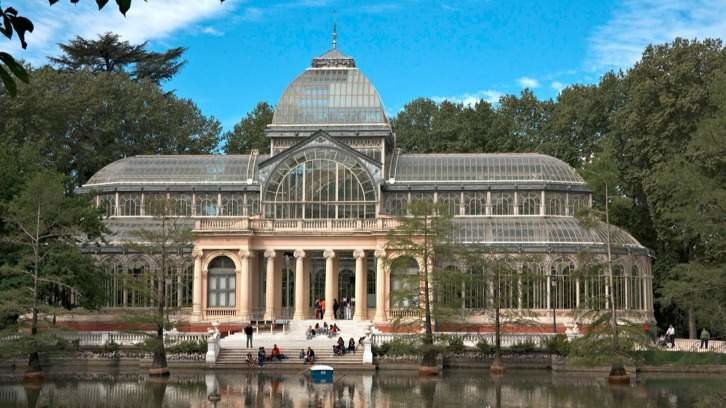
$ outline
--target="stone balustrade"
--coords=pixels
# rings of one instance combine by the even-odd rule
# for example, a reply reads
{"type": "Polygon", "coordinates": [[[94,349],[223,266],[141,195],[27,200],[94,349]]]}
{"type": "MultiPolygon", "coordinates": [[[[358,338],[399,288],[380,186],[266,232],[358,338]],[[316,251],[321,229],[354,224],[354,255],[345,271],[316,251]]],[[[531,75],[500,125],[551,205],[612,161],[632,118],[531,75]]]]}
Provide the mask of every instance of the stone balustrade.
{"type": "Polygon", "coordinates": [[[304,219],[284,220],[262,219],[212,217],[197,220],[195,224],[195,231],[200,232],[258,231],[263,232],[281,231],[310,232],[334,232],[338,231],[353,232],[387,231],[398,226],[399,220],[388,218],[364,219],[304,219]]]}
{"type": "MultiPolygon", "coordinates": [[[[537,347],[546,347],[547,342],[554,334],[546,333],[505,333],[500,336],[501,346],[505,348],[511,347],[520,344],[533,344],[537,347]]],[[[445,342],[451,336],[461,337],[465,345],[470,346],[474,346],[480,341],[484,340],[490,345],[495,344],[495,333],[450,333],[435,333],[435,343],[445,342]]],[[[420,334],[372,334],[369,341],[374,345],[379,346],[382,344],[390,342],[397,338],[407,338],[412,340],[420,338],[420,334]]]]}

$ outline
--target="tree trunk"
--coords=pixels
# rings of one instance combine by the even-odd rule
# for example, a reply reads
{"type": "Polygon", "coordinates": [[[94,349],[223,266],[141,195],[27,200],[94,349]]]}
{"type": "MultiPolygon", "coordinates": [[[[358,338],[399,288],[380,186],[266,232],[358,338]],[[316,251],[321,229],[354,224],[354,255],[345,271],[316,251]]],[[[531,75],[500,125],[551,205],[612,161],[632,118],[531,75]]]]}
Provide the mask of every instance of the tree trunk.
{"type": "Polygon", "coordinates": [[[692,307],[689,307],[687,311],[688,327],[688,333],[689,339],[696,339],[697,337],[697,330],[696,326],[695,313],[692,307]]]}

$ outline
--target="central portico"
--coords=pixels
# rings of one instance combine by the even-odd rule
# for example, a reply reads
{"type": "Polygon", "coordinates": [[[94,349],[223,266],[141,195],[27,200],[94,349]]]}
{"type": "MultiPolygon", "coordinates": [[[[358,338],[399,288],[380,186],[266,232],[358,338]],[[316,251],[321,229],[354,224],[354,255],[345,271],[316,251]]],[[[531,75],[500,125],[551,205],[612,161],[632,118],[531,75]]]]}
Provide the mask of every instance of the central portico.
{"type": "Polygon", "coordinates": [[[344,232],[332,225],[331,220],[290,222],[286,221],[262,222],[258,220],[236,219],[232,223],[221,220],[201,220],[197,222],[195,232],[197,236],[193,253],[195,258],[192,321],[227,320],[236,321],[290,319],[301,320],[313,318],[314,299],[325,299],[326,305],[324,320],[334,320],[332,303],[343,298],[353,299],[352,319],[386,321],[386,290],[387,274],[382,247],[384,243],[384,229],[391,226],[394,220],[353,220],[344,232]],[[265,232],[271,229],[276,232],[273,236],[265,232]]]}

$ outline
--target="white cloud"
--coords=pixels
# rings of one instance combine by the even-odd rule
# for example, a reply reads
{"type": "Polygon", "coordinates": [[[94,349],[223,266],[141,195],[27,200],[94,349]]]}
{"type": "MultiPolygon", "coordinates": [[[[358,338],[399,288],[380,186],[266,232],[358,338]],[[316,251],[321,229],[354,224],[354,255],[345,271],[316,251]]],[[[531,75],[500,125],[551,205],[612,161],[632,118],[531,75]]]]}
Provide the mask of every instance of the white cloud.
{"type": "Polygon", "coordinates": [[[224,32],[218,30],[212,26],[206,26],[201,29],[202,34],[206,34],[214,36],[223,36],[224,32]]]}
{"type": "Polygon", "coordinates": [[[120,14],[114,2],[110,2],[103,10],[99,11],[93,1],[82,1],[75,5],[65,2],[60,2],[53,6],[32,4],[27,0],[14,5],[18,12],[34,21],[35,31],[28,34],[28,50],[21,50],[17,41],[6,41],[2,46],[18,57],[36,64],[47,63],[46,57],[57,54],[58,50],[57,44],[64,42],[78,35],[87,38],[91,38],[108,31],[118,33],[122,39],[133,43],[163,39],[180,30],[195,27],[195,24],[235,10],[236,1],[203,0],[185,1],[182,7],[177,0],[154,0],[146,2],[134,2],[126,17],[120,14]]]}
{"type": "Polygon", "coordinates": [[[481,99],[491,104],[497,104],[499,100],[504,94],[501,92],[494,90],[484,90],[473,93],[466,93],[461,95],[451,96],[435,96],[430,99],[438,103],[446,100],[451,102],[460,103],[466,106],[471,107],[475,106],[481,99]]]}
{"type": "Polygon", "coordinates": [[[539,81],[533,78],[524,76],[518,79],[517,78],[517,83],[523,88],[528,88],[532,89],[536,88],[540,86],[539,81]]]}
{"type": "Polygon", "coordinates": [[[552,89],[556,90],[558,93],[563,89],[565,88],[565,84],[559,81],[552,81],[550,85],[552,89]]]}
{"type": "Polygon", "coordinates": [[[722,0],[627,0],[615,9],[609,21],[595,30],[589,39],[589,47],[586,68],[595,71],[630,67],[638,60],[647,45],[670,42],[676,37],[693,38],[726,37],[726,2],[722,0]]]}

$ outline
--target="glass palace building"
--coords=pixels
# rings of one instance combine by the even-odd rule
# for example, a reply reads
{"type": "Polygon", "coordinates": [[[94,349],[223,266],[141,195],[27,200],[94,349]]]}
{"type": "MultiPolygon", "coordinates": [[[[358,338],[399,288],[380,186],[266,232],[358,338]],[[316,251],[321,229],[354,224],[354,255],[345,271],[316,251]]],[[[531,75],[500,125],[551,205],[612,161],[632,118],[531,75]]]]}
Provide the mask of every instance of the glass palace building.
{"type": "MultiPolygon", "coordinates": [[[[161,220],[149,215],[148,202],[166,201],[177,222],[193,229],[193,243],[173,256],[167,271],[166,303],[178,307],[189,322],[242,322],[254,319],[312,319],[314,299],[323,298],[332,306],[333,299],[354,298],[353,318],[383,325],[409,311],[398,308],[390,295],[398,277],[387,265],[386,237],[409,202],[420,199],[445,205],[453,215],[454,240],[464,246],[479,248],[492,256],[511,255],[519,271],[527,271],[504,299],[501,307],[527,311],[544,325],[550,325],[554,312],[560,325],[573,323],[579,310],[587,309],[585,299],[608,292],[606,273],[588,277],[576,273],[583,251],[603,261],[606,253],[606,227],[583,227],[573,215],[579,208],[591,206],[591,192],[574,169],[556,158],[540,154],[407,154],[396,149],[396,140],[377,91],[352,58],[333,47],[291,82],[277,103],[272,123],[265,130],[270,139],[270,154],[135,156],[113,162],[96,173],[82,189],[96,193],[97,204],[104,210],[110,234],[103,245],[87,245],[107,271],[108,309],[150,307],[149,300],[128,281],[158,268],[158,260],[131,251],[124,243],[137,240],[136,230],[158,228],[161,220]]],[[[614,264],[614,301],[620,316],[639,323],[653,323],[650,252],[625,231],[610,227],[614,264]]],[[[461,288],[480,295],[460,304],[472,326],[491,322],[491,286],[484,282],[476,288],[461,288]]],[[[408,273],[419,271],[420,262],[410,259],[408,273]]],[[[326,308],[326,319],[332,319],[332,307],[326,308]]]]}

